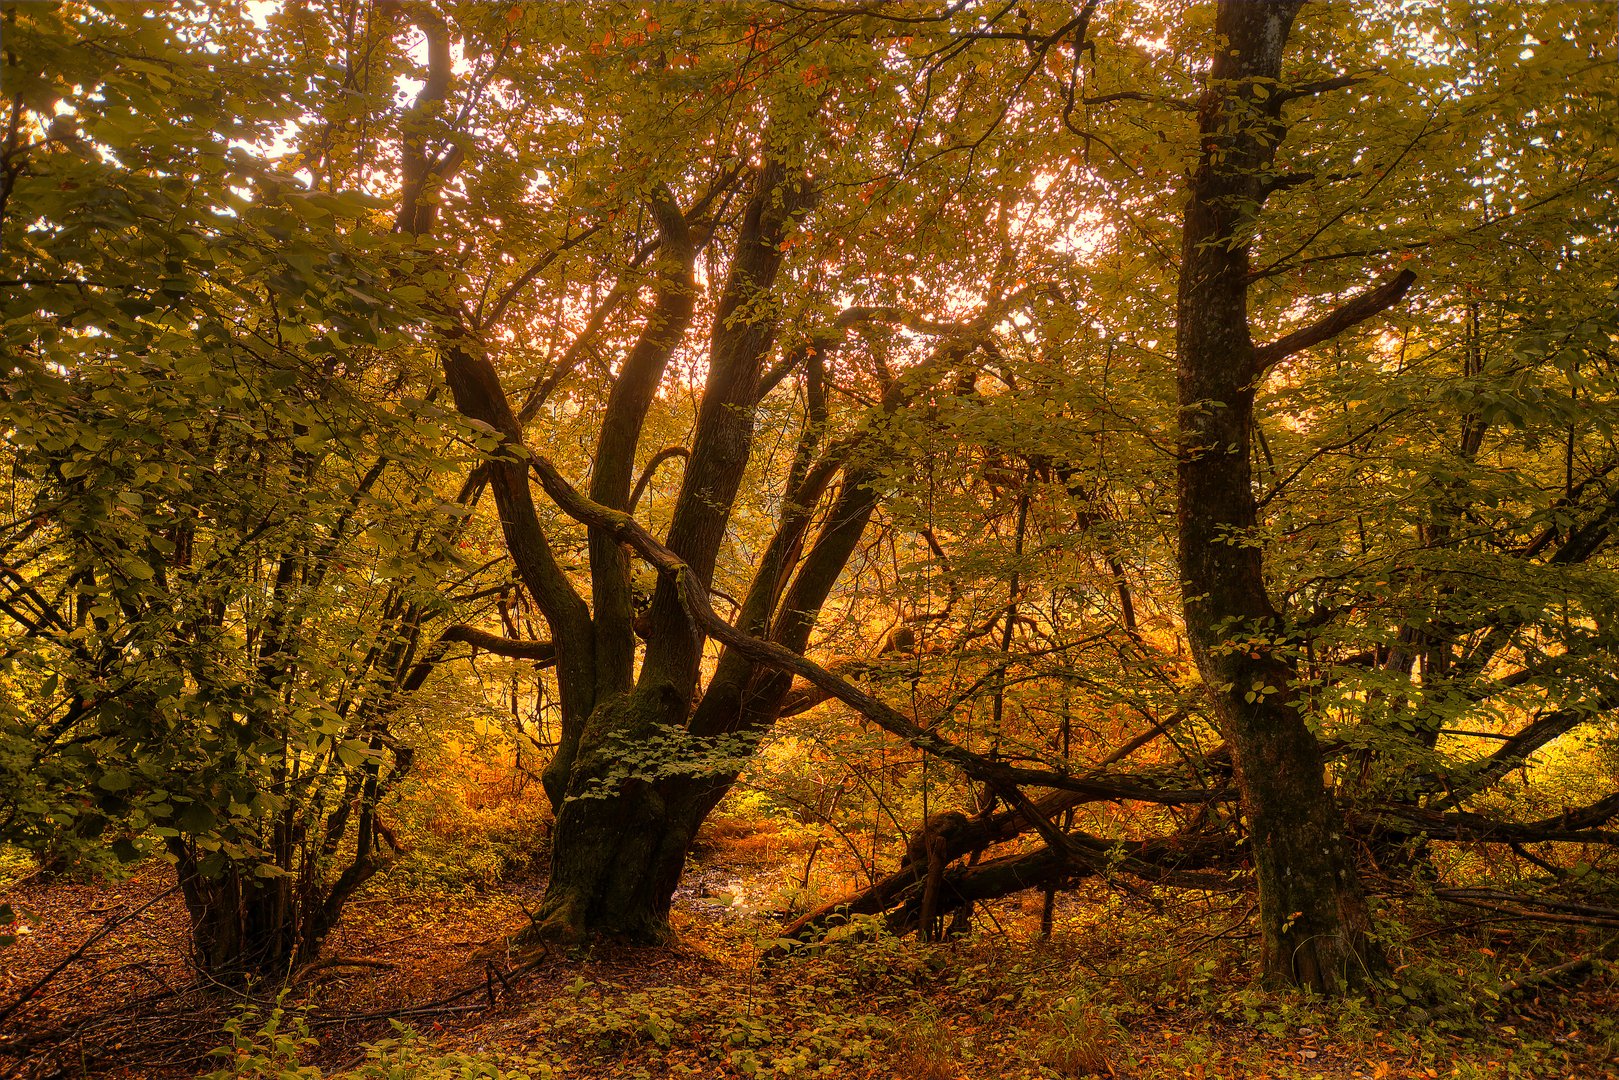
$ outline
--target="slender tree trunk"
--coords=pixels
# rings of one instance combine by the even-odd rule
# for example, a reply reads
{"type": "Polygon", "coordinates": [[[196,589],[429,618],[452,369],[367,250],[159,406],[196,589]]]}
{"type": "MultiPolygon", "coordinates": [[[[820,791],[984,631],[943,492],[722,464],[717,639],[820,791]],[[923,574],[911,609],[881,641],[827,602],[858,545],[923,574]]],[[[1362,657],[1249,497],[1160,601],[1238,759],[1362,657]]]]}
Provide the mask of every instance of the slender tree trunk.
{"type": "Polygon", "coordinates": [[[1251,460],[1256,385],[1264,373],[1263,360],[1251,337],[1248,312],[1249,246],[1247,239],[1264,199],[1275,146],[1285,134],[1279,86],[1283,51],[1301,0],[1222,0],[1217,13],[1216,36],[1219,41],[1200,111],[1202,159],[1191,181],[1185,218],[1177,310],[1180,424],[1179,469],[1179,560],[1187,632],[1222,732],[1231,746],[1259,891],[1263,974],[1268,980],[1333,993],[1354,985],[1380,966],[1360,882],[1343,836],[1341,814],[1325,784],[1321,748],[1301,713],[1288,631],[1265,589],[1263,550],[1249,539],[1257,523],[1251,460]]]}
{"type": "Polygon", "coordinates": [[[175,837],[167,844],[175,860],[181,893],[187,907],[192,954],[198,966],[214,978],[229,983],[264,980],[276,983],[287,978],[297,967],[315,960],[349,897],[384,864],[374,856],[358,859],[335,883],[327,883],[314,864],[305,864],[273,877],[256,877],[251,865],[231,865],[212,872],[204,869],[190,844],[175,837]]]}

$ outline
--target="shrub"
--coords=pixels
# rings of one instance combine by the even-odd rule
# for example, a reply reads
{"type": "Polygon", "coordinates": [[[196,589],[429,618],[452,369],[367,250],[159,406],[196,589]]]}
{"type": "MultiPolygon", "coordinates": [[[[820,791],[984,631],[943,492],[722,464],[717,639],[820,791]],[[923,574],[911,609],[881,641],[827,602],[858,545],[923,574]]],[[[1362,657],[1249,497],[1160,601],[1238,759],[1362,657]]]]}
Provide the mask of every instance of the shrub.
{"type": "Polygon", "coordinates": [[[933,1009],[922,1010],[896,1029],[893,1043],[896,1073],[914,1080],[953,1080],[959,1073],[957,1062],[960,1056],[960,1046],[957,1037],[933,1009]]]}
{"type": "Polygon", "coordinates": [[[280,1000],[263,1015],[252,1005],[224,1025],[231,1043],[212,1052],[225,1063],[201,1080],[398,1080],[404,1076],[414,1080],[551,1080],[555,1072],[550,1065],[527,1054],[494,1058],[458,1053],[441,1053],[407,1026],[394,1021],[394,1037],[363,1045],[366,1059],[353,1069],[329,1076],[316,1065],[300,1065],[300,1057],[315,1044],[305,1014],[285,1008],[280,1000]]]}

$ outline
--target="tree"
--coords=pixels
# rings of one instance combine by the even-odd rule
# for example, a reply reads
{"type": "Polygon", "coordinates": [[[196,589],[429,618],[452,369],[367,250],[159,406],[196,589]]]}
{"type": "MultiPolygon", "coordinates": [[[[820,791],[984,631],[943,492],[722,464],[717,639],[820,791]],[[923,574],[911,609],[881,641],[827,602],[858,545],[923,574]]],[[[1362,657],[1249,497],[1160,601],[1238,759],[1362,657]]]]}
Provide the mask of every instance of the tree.
{"type": "Polygon", "coordinates": [[[1322,752],[1295,700],[1298,672],[1287,656],[1290,636],[1267,591],[1263,548],[1247,540],[1258,520],[1251,465],[1255,387],[1271,365],[1304,348],[1324,342],[1399,301],[1416,277],[1409,270],[1274,344],[1255,346],[1249,322],[1250,232],[1265,199],[1276,148],[1285,134],[1283,56],[1299,2],[1223,3],[1215,19],[1215,51],[1199,116],[1203,152],[1189,185],[1177,306],[1177,351],[1180,385],[1179,550],[1187,632],[1223,732],[1229,740],[1248,824],[1261,904],[1262,965],[1268,976],[1329,992],[1362,980],[1382,965],[1369,941],[1369,917],[1338,809],[1326,787],[1322,752]]]}
{"type": "MultiPolygon", "coordinates": [[[[1090,69],[1032,83],[1086,149],[1090,173],[1075,178],[1118,223],[1085,281],[1122,360],[1096,372],[1104,387],[1126,363],[1150,372],[1167,327],[1160,313],[1177,291],[1182,408],[1149,394],[1135,398],[1140,435],[1154,443],[1153,416],[1171,415],[1183,426],[1178,503],[1186,624],[1224,745],[1199,765],[1217,777],[1236,760],[1247,827],[1217,824],[1220,787],[1178,799],[1208,805],[1166,845],[1125,836],[1114,850],[1145,880],[1197,882],[1199,869],[1257,864],[1271,977],[1330,989],[1377,970],[1348,844],[1408,857],[1412,844],[1493,837],[1578,842],[1613,806],[1601,787],[1566,818],[1513,811],[1483,793],[1547,742],[1605,714],[1605,575],[1565,570],[1605,551],[1606,390],[1585,383],[1571,392],[1566,372],[1605,370],[1604,318],[1585,282],[1611,281],[1613,251],[1594,239],[1611,213],[1611,157],[1601,146],[1600,29],[1549,26],[1531,12],[1477,12],[1427,50],[1428,13],[1412,13],[1387,33],[1358,31],[1350,13],[1258,5],[1230,5],[1208,26],[1192,12],[1088,23],[1090,69]],[[1132,90],[1132,86],[1203,84],[1202,102],[1132,90]],[[1343,333],[1380,312],[1398,336],[1343,333]],[[1408,306],[1411,261],[1420,260],[1427,283],[1408,306]],[[1281,861],[1275,853],[1308,837],[1320,842],[1281,861]],[[1384,265],[1382,284],[1366,281],[1366,264],[1384,265]],[[1481,757],[1473,738],[1504,740],[1481,757]],[[1103,277],[1115,250],[1126,268],[1103,277]],[[1489,465],[1478,451],[1491,428],[1489,465]]],[[[1071,830],[1067,841],[948,872],[943,886],[971,899],[1108,871],[1106,838],[1071,830]]],[[[916,925],[923,870],[912,861],[841,905],[916,925]]],[[[1034,828],[1011,812],[950,832],[947,861],[1005,842],[1034,828]]],[[[1072,789],[1039,799],[1048,819],[1095,798],[1072,789]]],[[[1166,710],[1161,722],[1197,730],[1196,702],[1166,710]]],[[[1094,345],[1063,337],[1069,364],[1084,364],[1094,345]]],[[[828,905],[794,929],[822,924],[838,905],[828,905]]],[[[1135,532],[1134,558],[1152,550],[1135,532]]]]}
{"type": "MultiPolygon", "coordinates": [[[[1364,77],[1346,73],[1315,80],[1283,72],[1284,55],[1299,4],[1222,4],[1214,21],[1216,48],[1200,112],[1201,156],[1189,184],[1177,305],[1181,419],[1180,560],[1188,634],[1233,753],[1259,885],[1266,973],[1326,991],[1359,981],[1379,967],[1339,811],[1322,783],[1324,754],[1310,726],[1312,684],[1334,686],[1342,676],[1305,671],[1321,625],[1341,618],[1345,610],[1322,606],[1289,618],[1274,604],[1265,564],[1274,540],[1261,528],[1254,459],[1263,444],[1255,424],[1255,395],[1270,369],[1299,352],[1328,345],[1348,329],[1400,303],[1418,275],[1403,268],[1268,344],[1255,346],[1249,322],[1249,290],[1279,267],[1256,271],[1251,257],[1269,196],[1320,174],[1277,168],[1275,155],[1288,131],[1283,112],[1299,99],[1354,87],[1364,77]]],[[[1412,678],[1414,657],[1421,652],[1420,697],[1431,703],[1405,715],[1406,692],[1395,692],[1394,719],[1432,749],[1449,699],[1479,702],[1500,692],[1478,682],[1525,623],[1486,615],[1442,569],[1418,587],[1438,589],[1377,660],[1412,678]]],[[[1443,464],[1422,469],[1436,494],[1433,516],[1417,527],[1421,544],[1453,549],[1478,519],[1465,508],[1464,487],[1443,464]]],[[[1521,188],[1499,201],[1486,200],[1485,219],[1516,215],[1569,197],[1589,179],[1563,176],[1530,195],[1521,188]]],[[[1608,529],[1600,512],[1567,532],[1551,564],[1582,561],[1603,547],[1608,529]]],[[[1539,183],[1534,136],[1506,155],[1491,134],[1480,135],[1480,159],[1512,156],[1527,187],[1539,183]]],[[[1565,663],[1604,646],[1603,618],[1596,616],[1595,635],[1555,633],[1565,663]]],[[[1472,462],[1490,421],[1477,414],[1462,417],[1455,455],[1472,462]]],[[[1483,58],[1514,30],[1475,19],[1472,50],[1483,58]]],[[[1418,212],[1395,196],[1371,209],[1387,228],[1418,212]]],[[[1575,689],[1576,705],[1559,716],[1604,708],[1605,693],[1575,689]]],[[[1475,308],[1463,374],[1482,374],[1475,308]]],[[[1460,777],[1435,807],[1452,807],[1477,787],[1460,777]]],[[[1555,57],[1579,70],[1581,46],[1566,30],[1557,35],[1569,50],[1555,57]]],[[[1446,167],[1435,160],[1422,180],[1430,199],[1446,167]]],[[[1477,199],[1465,188],[1452,191],[1458,210],[1477,212],[1477,199]]],[[[1488,607],[1531,611],[1537,602],[1500,598],[1488,607]]],[[[1481,101],[1456,110],[1471,122],[1497,103],[1481,101]]],[[[1528,657],[1507,682],[1535,676],[1541,665],[1528,657]]],[[[1544,223],[1564,238],[1571,222],[1563,216],[1544,223]]],[[[1523,751],[1517,736],[1508,739],[1507,758],[1523,751]]],[[[1580,262],[1563,238],[1549,243],[1580,262]]],[[[1513,221],[1500,229],[1515,233],[1528,223],[1513,221]]]]}
{"type": "MultiPolygon", "coordinates": [[[[750,12],[669,10],[643,23],[613,60],[631,65],[634,94],[620,90],[624,69],[588,62],[604,86],[545,88],[586,111],[609,108],[601,123],[655,163],[575,236],[606,240],[614,215],[632,213],[646,227],[622,237],[621,280],[583,320],[584,328],[521,407],[507,394],[503,320],[523,315],[536,271],[520,273],[487,308],[454,287],[442,292],[444,372],[458,409],[503,440],[489,477],[514,569],[548,622],[556,657],[561,739],[545,780],[559,817],[540,932],[569,938],[596,930],[659,940],[691,837],[783,708],[822,609],[880,501],[881,456],[891,424],[951,386],[970,392],[974,357],[1009,312],[1040,299],[1041,290],[1011,287],[1016,267],[1005,265],[968,315],[945,320],[904,296],[934,301],[971,275],[965,258],[1005,240],[992,223],[952,263],[911,280],[871,262],[922,248],[938,224],[897,212],[925,172],[903,162],[885,177],[887,131],[856,126],[872,92],[902,96],[884,53],[900,46],[931,62],[932,51],[858,12],[765,20],[750,12]],[[569,384],[584,347],[604,347],[600,327],[640,292],[648,292],[638,334],[617,336],[621,358],[572,395],[593,450],[586,483],[570,482],[565,463],[535,451],[529,429],[550,394],[569,384]],[[790,386],[802,394],[795,448],[758,458],[752,435],[760,417],[783,421],[768,394],[790,386]],[[644,430],[677,392],[699,401],[681,442],[650,455],[641,449],[644,430]],[[875,359],[861,375],[873,398],[841,389],[849,377],[831,359],[858,331],[875,359]],[[639,59],[704,40],[731,42],[693,72],[639,59]],[[768,529],[751,575],[737,573],[734,529],[747,517],[768,529]],[[663,507],[637,506],[637,492],[655,490],[654,470],[681,460],[681,482],[663,507]],[[629,548],[659,574],[643,613],[637,610],[629,548]],[[671,147],[661,120],[676,108],[698,136],[671,147]],[[911,338],[906,371],[884,364],[897,330],[911,338]],[[711,621],[710,594],[738,594],[730,621],[711,621]],[[770,494],[758,515],[741,495],[747,477],[770,494]],[[568,516],[585,526],[584,545],[564,555],[568,516]],[[708,297],[693,286],[698,255],[707,257],[708,297]],[[563,521],[545,512],[530,487],[536,478],[563,521]],[[722,127],[709,119],[704,94],[723,104],[722,127]],[[636,515],[665,514],[655,537],[636,515]],[[854,294],[855,306],[831,306],[839,288],[854,294]],[[567,564],[583,562],[589,598],[567,564]],[[670,379],[677,357],[693,375],[670,379]],[[877,224],[869,239],[855,228],[866,219],[877,224]],[[711,636],[725,648],[704,656],[711,636]]],[[[447,192],[464,159],[441,148],[463,136],[428,123],[460,92],[450,64],[459,29],[416,9],[429,61],[416,124],[403,126],[402,226],[426,239],[453,235],[450,222],[479,207],[483,188],[474,178],[465,203],[447,192]],[[421,190],[444,192],[431,203],[412,202],[421,190]]],[[[622,37],[592,12],[533,16],[499,72],[509,86],[542,40],[566,54],[597,56],[622,37]]],[[[997,101],[967,111],[965,93],[949,97],[955,113],[926,139],[938,157],[975,149],[1006,115],[997,101]]],[[[501,213],[570,224],[529,235],[572,233],[578,206],[551,188],[501,213]]],[[[477,253],[494,274],[565,264],[569,243],[513,259],[496,247],[477,253]]],[[[513,146],[514,161],[539,163],[552,136],[502,114],[499,123],[529,142],[513,146]]],[[[818,678],[892,722],[899,714],[817,667],[818,678]]],[[[995,190],[1001,179],[963,176],[970,190],[995,190]]],[[[995,168],[1014,178],[1022,165],[1014,156],[995,168]]]]}
{"type": "Polygon", "coordinates": [[[143,856],[154,839],[176,866],[200,966],[219,977],[281,977],[313,957],[350,896],[394,854],[382,807],[414,756],[397,723],[437,662],[466,631],[423,637],[454,608],[439,583],[460,572],[450,544],[476,488],[445,498],[443,470],[467,468],[452,441],[468,434],[433,406],[404,326],[420,320],[408,293],[389,294],[384,270],[409,254],[371,225],[376,203],[357,192],[300,191],[272,161],[230,143],[266,143],[288,117],[267,87],[267,57],[248,28],[204,8],[120,12],[47,6],[9,12],[7,81],[17,92],[8,139],[5,423],[12,476],[0,610],[8,616],[7,665],[22,693],[7,697],[5,835],[64,865],[104,844],[123,862],[143,856]],[[237,50],[235,64],[218,65],[206,44],[237,50]]]}
{"type": "Polygon", "coordinates": [[[386,861],[386,795],[411,764],[412,693],[463,644],[537,662],[556,745],[542,782],[559,820],[538,935],[666,937],[668,905],[696,829],[785,716],[872,730],[924,754],[905,863],[851,903],[930,934],[961,901],[1120,870],[1165,887],[1206,887],[1251,861],[1260,887],[1267,973],[1333,991],[1378,967],[1350,843],[1421,866],[1421,837],[1589,838],[1612,814],[1602,785],[1561,824],[1504,809],[1491,789],[1527,755],[1610,708],[1611,352],[1611,122],[1581,34],[1516,11],[1401,9],[1387,27],[1296,3],[980,8],[391,4],[331,0],[215,23],[203,7],[127,16],[69,5],[25,16],[7,161],[8,319],[8,447],[19,479],[7,550],[8,741],[24,838],[155,824],[182,868],[205,955],[275,973],[310,954],[351,889],[386,861]],[[498,529],[507,557],[482,567],[457,561],[456,537],[498,529]],[[1123,805],[1085,827],[1080,806],[1123,805]]]}

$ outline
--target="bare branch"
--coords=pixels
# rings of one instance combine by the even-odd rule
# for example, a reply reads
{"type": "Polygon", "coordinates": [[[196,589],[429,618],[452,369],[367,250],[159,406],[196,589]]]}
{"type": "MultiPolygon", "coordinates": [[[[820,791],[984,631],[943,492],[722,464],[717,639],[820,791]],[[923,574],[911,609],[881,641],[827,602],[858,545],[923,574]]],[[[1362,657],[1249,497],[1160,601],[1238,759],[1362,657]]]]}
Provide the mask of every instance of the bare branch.
{"type": "Polygon", "coordinates": [[[633,513],[651,480],[661,464],[674,458],[690,459],[690,450],[683,445],[671,445],[660,450],[654,455],[643,469],[631,493],[627,507],[628,512],[633,513]]]}
{"type": "Polygon", "coordinates": [[[621,542],[628,544],[672,585],[688,618],[703,632],[754,661],[799,676],[850,707],[885,730],[924,751],[956,765],[973,778],[1003,788],[1024,785],[1084,792],[1103,799],[1131,800],[1170,804],[1209,801],[1209,793],[1202,790],[1172,791],[1137,783],[1131,778],[1081,778],[1057,772],[1013,766],[982,756],[916,723],[902,713],[807,658],[779,644],[750,635],[727,622],[713,610],[707,590],[687,563],[627,514],[591,502],[573,489],[553,464],[543,456],[532,455],[533,468],[545,491],[570,517],[613,534],[621,542]]]}
{"type": "MultiPolygon", "coordinates": [[[[1277,92],[1277,96],[1285,101],[1351,87],[1366,81],[1368,74],[1343,75],[1330,78],[1294,84],[1284,87],[1277,92]]],[[[1375,71],[1370,74],[1380,73],[1375,71]]]]}
{"type": "Polygon", "coordinates": [[[1086,105],[1103,105],[1121,101],[1133,101],[1164,105],[1180,111],[1195,113],[1198,107],[1195,102],[1149,94],[1137,91],[1122,91],[1109,94],[1078,98],[1080,103],[1086,105]]]}

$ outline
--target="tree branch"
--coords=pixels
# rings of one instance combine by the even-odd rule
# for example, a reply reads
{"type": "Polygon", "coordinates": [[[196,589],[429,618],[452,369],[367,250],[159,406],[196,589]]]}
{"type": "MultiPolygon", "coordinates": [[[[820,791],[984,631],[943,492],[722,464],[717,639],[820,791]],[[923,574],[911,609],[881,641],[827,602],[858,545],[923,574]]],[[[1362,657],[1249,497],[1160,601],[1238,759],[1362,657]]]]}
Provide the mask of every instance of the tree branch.
{"type": "Polygon", "coordinates": [[[690,450],[683,445],[671,445],[660,450],[651,458],[643,469],[632,491],[626,508],[630,514],[634,512],[641,498],[660,465],[674,458],[690,459],[690,450]]]}
{"type": "Polygon", "coordinates": [[[534,660],[544,667],[555,662],[556,650],[550,641],[531,641],[511,639],[470,626],[458,624],[446,628],[440,636],[440,641],[469,644],[476,648],[498,655],[513,658],[534,660]]]}
{"type": "Polygon", "coordinates": [[[428,49],[427,77],[421,90],[401,121],[401,173],[403,182],[399,209],[395,221],[395,228],[413,235],[425,234],[431,228],[435,210],[431,202],[424,198],[431,182],[448,179],[460,165],[463,156],[459,147],[453,147],[442,157],[435,161],[428,156],[424,137],[426,126],[448,96],[454,79],[448,22],[436,9],[426,3],[399,7],[426,38],[428,49]]]}
{"type": "Polygon", "coordinates": [[[1089,106],[1109,104],[1120,101],[1131,101],[1164,105],[1182,112],[1197,113],[1198,107],[1195,102],[1145,93],[1138,91],[1123,91],[1108,94],[1078,98],[1079,103],[1089,106]]]}
{"type": "MultiPolygon", "coordinates": [[[[1365,81],[1368,74],[1343,75],[1330,78],[1294,84],[1283,87],[1276,92],[1284,102],[1307,96],[1311,96],[1357,85],[1365,81]]],[[[1379,74],[1382,69],[1376,69],[1371,74],[1379,74]]]]}
{"type": "Polygon", "coordinates": [[[1559,709],[1540,717],[1515,734],[1493,753],[1470,764],[1463,782],[1453,785],[1444,797],[1433,805],[1434,810],[1445,810],[1456,806],[1474,794],[1491,786],[1515,769],[1522,767],[1536,751],[1582,724],[1596,720],[1619,705],[1619,694],[1609,692],[1590,704],[1559,709]]]}
{"type": "Polygon", "coordinates": [[[1416,274],[1408,269],[1402,270],[1391,279],[1360,294],[1319,320],[1255,350],[1253,380],[1261,377],[1270,367],[1296,353],[1333,339],[1352,327],[1387,310],[1402,299],[1416,279],[1416,274]]]}
{"type": "Polygon", "coordinates": [[[1211,794],[1202,790],[1175,791],[1139,784],[1126,777],[1081,778],[1058,772],[1013,766],[978,754],[939,735],[935,729],[924,728],[884,702],[785,646],[747,634],[721,618],[712,608],[708,592],[694,570],[629,515],[591,502],[572,488],[554,465],[543,456],[533,455],[533,468],[547,494],[571,517],[611,533],[652,565],[676,592],[683,610],[695,628],[752,660],[800,676],[858,712],[883,729],[924,751],[956,765],[973,778],[1002,787],[1025,785],[1083,792],[1100,798],[1174,804],[1208,802],[1211,794]]]}

